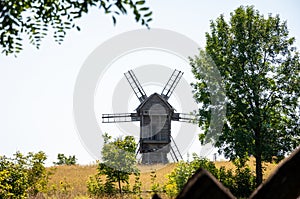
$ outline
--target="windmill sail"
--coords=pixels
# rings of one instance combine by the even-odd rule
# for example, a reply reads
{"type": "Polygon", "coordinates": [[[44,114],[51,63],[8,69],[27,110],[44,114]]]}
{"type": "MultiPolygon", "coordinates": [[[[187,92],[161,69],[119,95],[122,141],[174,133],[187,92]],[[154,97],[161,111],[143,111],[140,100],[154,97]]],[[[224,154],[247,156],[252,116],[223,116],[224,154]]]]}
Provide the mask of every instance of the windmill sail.
{"type": "Polygon", "coordinates": [[[185,122],[189,123],[193,123],[197,121],[198,120],[197,116],[194,115],[190,113],[191,114],[185,113],[174,113],[172,117],[172,120],[175,121],[185,122]]]}
{"type": "Polygon", "coordinates": [[[183,160],[183,158],[178,147],[175,142],[172,136],[170,136],[171,138],[171,152],[170,150],[171,154],[170,152],[172,159],[175,161],[173,162],[178,162],[179,160],[183,160]]]}
{"type": "Polygon", "coordinates": [[[124,122],[128,122],[139,121],[140,119],[141,118],[137,116],[137,113],[119,113],[117,114],[102,114],[102,123],[113,123],[124,122]]]}
{"type": "Polygon", "coordinates": [[[183,74],[184,73],[175,69],[167,83],[163,89],[161,94],[163,98],[165,98],[167,101],[171,95],[176,87],[181,78],[183,74]]]}
{"type": "Polygon", "coordinates": [[[143,102],[147,97],[146,93],[145,92],[139,82],[132,70],[130,70],[126,73],[124,73],[125,76],[130,85],[138,99],[139,99],[140,102],[143,102]]]}

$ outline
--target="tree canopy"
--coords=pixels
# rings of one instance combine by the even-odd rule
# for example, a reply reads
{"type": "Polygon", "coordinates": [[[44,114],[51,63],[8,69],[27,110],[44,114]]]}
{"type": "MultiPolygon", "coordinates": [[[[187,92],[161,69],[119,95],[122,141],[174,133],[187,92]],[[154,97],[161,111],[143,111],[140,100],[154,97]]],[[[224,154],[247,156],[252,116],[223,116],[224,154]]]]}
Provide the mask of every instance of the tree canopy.
{"type": "Polygon", "coordinates": [[[192,84],[194,89],[196,101],[202,105],[198,112],[200,117],[199,125],[204,127],[204,134],[199,136],[203,141],[211,129],[210,123],[212,118],[211,113],[214,107],[210,99],[211,95],[208,90],[211,79],[205,75],[206,59],[212,59],[223,80],[217,84],[225,90],[226,114],[220,136],[215,144],[226,157],[232,160],[239,158],[246,159],[252,154],[256,159],[256,182],[258,186],[262,181],[262,161],[271,161],[275,158],[281,160],[289,152],[299,146],[300,142],[299,96],[300,90],[300,70],[299,53],[294,45],[295,38],[290,37],[286,21],[282,21],[278,15],[274,16],[270,14],[265,17],[251,6],[243,7],[241,6],[231,13],[228,22],[222,14],[215,21],[211,21],[210,32],[206,34],[206,45],[205,50],[200,51],[199,56],[195,56],[191,61],[192,70],[197,81],[192,84]]]}
{"type": "Polygon", "coordinates": [[[119,15],[126,15],[130,9],[134,16],[136,21],[149,28],[149,23],[152,19],[152,13],[149,8],[145,6],[145,0],[80,0],[82,1],[74,0],[24,0],[20,1],[2,0],[0,2],[0,45],[4,54],[14,54],[19,52],[22,50],[24,35],[28,36],[30,43],[39,48],[42,40],[49,32],[53,32],[53,36],[56,42],[61,43],[65,36],[68,29],[76,28],[78,31],[81,28],[76,25],[76,19],[80,18],[90,10],[93,8],[98,8],[105,14],[111,16],[114,24],[116,24],[118,14],[119,15]]]}
{"type": "Polygon", "coordinates": [[[115,139],[114,141],[110,140],[113,139],[108,134],[104,134],[104,145],[101,152],[102,156],[102,160],[98,167],[99,175],[107,175],[107,180],[106,184],[111,186],[113,182],[118,182],[119,189],[120,193],[122,189],[121,186],[121,182],[128,184],[129,176],[132,172],[136,174],[140,172],[136,166],[136,159],[135,154],[137,145],[133,136],[125,136],[124,139],[120,137],[115,139]]]}

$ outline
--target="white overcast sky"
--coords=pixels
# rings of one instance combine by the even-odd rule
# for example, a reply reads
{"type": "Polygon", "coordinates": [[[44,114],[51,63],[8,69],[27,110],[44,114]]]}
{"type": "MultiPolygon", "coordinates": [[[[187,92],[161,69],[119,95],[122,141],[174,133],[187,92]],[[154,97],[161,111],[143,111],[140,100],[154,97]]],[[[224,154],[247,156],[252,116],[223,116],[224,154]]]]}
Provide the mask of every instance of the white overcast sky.
{"type": "MultiPolygon", "coordinates": [[[[36,152],[42,150],[48,155],[48,163],[55,161],[57,154],[62,153],[69,155],[75,154],[81,164],[91,163],[93,159],[81,144],[73,117],[73,92],[76,79],[82,64],[91,52],[105,41],[112,37],[130,30],[143,29],[140,24],[136,23],[132,16],[122,16],[117,19],[117,25],[113,26],[111,18],[95,11],[91,11],[78,22],[81,27],[81,32],[73,30],[68,32],[64,42],[60,45],[56,44],[51,36],[47,37],[39,50],[25,42],[24,49],[17,57],[0,55],[0,155],[11,155],[18,150],[25,153],[32,151],[36,152]]],[[[287,20],[290,36],[296,37],[296,45],[300,50],[300,27],[299,23],[300,15],[300,2],[296,0],[260,0],[252,1],[230,0],[188,0],[184,1],[176,0],[152,0],[147,3],[153,11],[153,21],[151,27],[171,30],[185,35],[204,47],[205,43],[205,32],[209,31],[209,21],[215,19],[222,13],[226,16],[240,5],[253,5],[264,15],[271,13],[280,15],[281,19],[287,20]]]]}

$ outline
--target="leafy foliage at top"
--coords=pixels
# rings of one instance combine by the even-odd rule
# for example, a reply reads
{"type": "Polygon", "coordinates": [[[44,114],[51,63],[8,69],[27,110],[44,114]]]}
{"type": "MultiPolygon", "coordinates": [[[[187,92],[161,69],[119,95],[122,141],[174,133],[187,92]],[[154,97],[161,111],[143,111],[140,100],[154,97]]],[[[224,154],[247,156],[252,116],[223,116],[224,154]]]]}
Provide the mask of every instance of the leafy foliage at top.
{"type": "Polygon", "coordinates": [[[205,74],[208,63],[207,59],[212,59],[223,80],[214,82],[224,89],[226,106],[226,115],[221,133],[216,145],[225,156],[233,160],[237,158],[244,159],[252,155],[256,158],[257,170],[257,183],[261,183],[262,177],[261,161],[271,161],[276,156],[278,161],[300,144],[300,113],[299,109],[300,79],[300,70],[299,53],[293,45],[296,38],[289,37],[287,23],[280,20],[279,16],[269,15],[265,17],[252,7],[240,7],[230,14],[232,15],[227,23],[223,15],[211,22],[210,33],[206,33],[206,48],[197,56],[191,60],[192,70],[197,81],[193,84],[196,101],[202,105],[198,112],[200,116],[199,125],[203,127],[205,132],[200,138],[204,140],[214,126],[210,125],[212,118],[212,112],[215,108],[212,102],[209,86],[211,78],[205,74]]]}
{"type": "Polygon", "coordinates": [[[2,53],[9,54],[14,54],[20,52],[22,49],[24,34],[29,36],[30,43],[39,48],[42,40],[48,33],[50,31],[54,31],[53,35],[56,42],[60,44],[63,40],[68,29],[76,28],[80,30],[74,21],[81,17],[94,7],[98,8],[104,12],[104,14],[111,16],[114,24],[116,24],[116,17],[121,14],[126,15],[128,10],[132,10],[134,16],[136,21],[149,28],[149,23],[152,19],[152,13],[149,8],[145,6],[145,0],[80,0],[82,1],[74,0],[24,0],[20,1],[2,0],[0,2],[0,45],[2,49],[2,53]]]}

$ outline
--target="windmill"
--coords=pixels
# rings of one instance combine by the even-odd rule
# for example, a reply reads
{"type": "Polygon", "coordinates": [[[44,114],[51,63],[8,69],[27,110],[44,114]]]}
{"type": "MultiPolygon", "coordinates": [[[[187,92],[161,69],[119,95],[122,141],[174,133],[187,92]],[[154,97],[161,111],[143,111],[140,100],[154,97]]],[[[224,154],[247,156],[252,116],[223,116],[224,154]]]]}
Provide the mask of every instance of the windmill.
{"type": "Polygon", "coordinates": [[[130,122],[140,121],[140,136],[138,152],[142,154],[142,164],[164,163],[168,163],[167,154],[170,153],[174,161],[178,161],[182,156],[171,134],[171,121],[178,121],[189,122],[193,119],[189,114],[179,113],[175,113],[175,109],[169,104],[168,100],[172,94],[183,74],[183,72],[176,70],[174,70],[171,76],[160,94],[154,93],[148,97],[132,70],[130,70],[124,74],[136,96],[140,100],[140,105],[136,108],[135,113],[104,114],[102,116],[102,122],[105,123],[130,122]]]}

